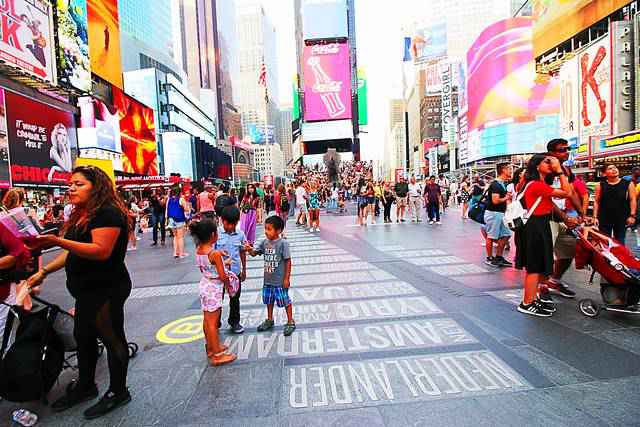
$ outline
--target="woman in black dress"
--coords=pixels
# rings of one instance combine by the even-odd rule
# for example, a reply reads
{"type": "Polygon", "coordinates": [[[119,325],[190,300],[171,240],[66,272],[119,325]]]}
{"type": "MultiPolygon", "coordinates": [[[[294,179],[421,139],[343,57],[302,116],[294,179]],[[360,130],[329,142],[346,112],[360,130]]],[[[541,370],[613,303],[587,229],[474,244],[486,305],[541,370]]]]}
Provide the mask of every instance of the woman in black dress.
{"type": "Polygon", "coordinates": [[[602,169],[605,179],[597,185],[595,190],[594,213],[593,213],[596,224],[602,232],[608,236],[612,236],[621,243],[625,245],[626,227],[634,225],[636,216],[636,192],[633,183],[624,179],[620,178],[619,169],[613,164],[605,164],[602,169]]]}
{"type": "Polygon", "coordinates": [[[98,397],[95,375],[98,352],[98,337],[107,349],[110,387],[99,402],[84,411],[85,419],[97,418],[129,402],[131,398],[126,383],[129,354],[124,329],[124,304],[131,291],[131,280],[124,261],[127,248],[128,232],[127,207],[117,194],[110,178],[100,169],[90,166],[74,168],[70,183],[69,196],[74,208],[68,221],[63,228],[63,237],[48,235],[39,236],[31,249],[58,246],[64,250],[58,257],[43,267],[27,281],[30,287],[40,286],[49,274],[65,267],[67,278],[67,288],[75,300],[74,334],[77,344],[78,380],[67,387],[65,395],[53,403],[52,409],[57,412],[65,410],[85,401],[98,397]]]}

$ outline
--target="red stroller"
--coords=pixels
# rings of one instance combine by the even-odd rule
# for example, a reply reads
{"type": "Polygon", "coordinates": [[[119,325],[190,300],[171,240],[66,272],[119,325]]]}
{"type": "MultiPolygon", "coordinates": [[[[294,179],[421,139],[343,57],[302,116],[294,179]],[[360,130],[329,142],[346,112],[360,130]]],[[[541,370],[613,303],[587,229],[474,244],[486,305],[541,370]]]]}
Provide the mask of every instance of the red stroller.
{"type": "Polygon", "coordinates": [[[604,305],[599,305],[591,299],[584,299],[579,302],[579,309],[587,317],[597,317],[602,310],[631,314],[640,314],[638,303],[640,299],[640,259],[636,258],[624,245],[590,227],[584,227],[574,230],[578,241],[575,261],[577,269],[582,269],[588,265],[592,267],[593,271],[591,275],[590,284],[592,284],[596,272],[601,275],[601,294],[604,305]]]}

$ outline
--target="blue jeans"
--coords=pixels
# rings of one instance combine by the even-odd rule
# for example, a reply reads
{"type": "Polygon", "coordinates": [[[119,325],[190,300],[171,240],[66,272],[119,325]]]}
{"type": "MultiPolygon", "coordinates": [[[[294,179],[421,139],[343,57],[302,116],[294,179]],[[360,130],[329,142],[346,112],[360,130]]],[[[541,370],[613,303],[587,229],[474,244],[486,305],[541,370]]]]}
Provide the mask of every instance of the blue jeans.
{"type": "Polygon", "coordinates": [[[438,201],[429,201],[427,206],[428,212],[428,216],[430,221],[434,221],[434,220],[438,222],[440,221],[440,214],[439,210],[440,206],[438,201]]]}
{"type": "Polygon", "coordinates": [[[164,212],[160,213],[152,213],[151,217],[153,233],[153,242],[157,244],[158,236],[158,228],[160,228],[161,238],[161,242],[165,243],[166,236],[165,221],[165,217],[164,212]]]}

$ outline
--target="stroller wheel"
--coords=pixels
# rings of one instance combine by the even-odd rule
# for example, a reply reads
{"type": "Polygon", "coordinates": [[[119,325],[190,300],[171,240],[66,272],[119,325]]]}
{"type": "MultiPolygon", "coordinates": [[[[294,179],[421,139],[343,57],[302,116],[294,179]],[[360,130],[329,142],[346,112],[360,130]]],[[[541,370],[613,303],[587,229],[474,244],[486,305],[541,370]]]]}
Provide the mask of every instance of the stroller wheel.
{"type": "Polygon", "coordinates": [[[135,343],[128,343],[129,357],[130,359],[135,358],[139,349],[138,345],[135,343]]]}
{"type": "Polygon", "coordinates": [[[579,302],[579,308],[583,315],[594,318],[600,314],[600,308],[597,303],[590,299],[584,299],[579,302]]]}

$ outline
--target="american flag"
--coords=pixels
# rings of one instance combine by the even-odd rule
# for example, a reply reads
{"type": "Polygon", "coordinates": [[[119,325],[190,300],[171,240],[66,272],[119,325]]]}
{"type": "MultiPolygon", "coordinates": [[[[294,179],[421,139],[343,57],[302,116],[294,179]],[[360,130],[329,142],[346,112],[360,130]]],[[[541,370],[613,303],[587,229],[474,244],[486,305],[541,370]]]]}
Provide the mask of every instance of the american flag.
{"type": "Polygon", "coordinates": [[[261,64],[259,71],[259,76],[258,81],[259,85],[260,85],[266,88],[267,82],[267,70],[263,60],[261,64]]]}

